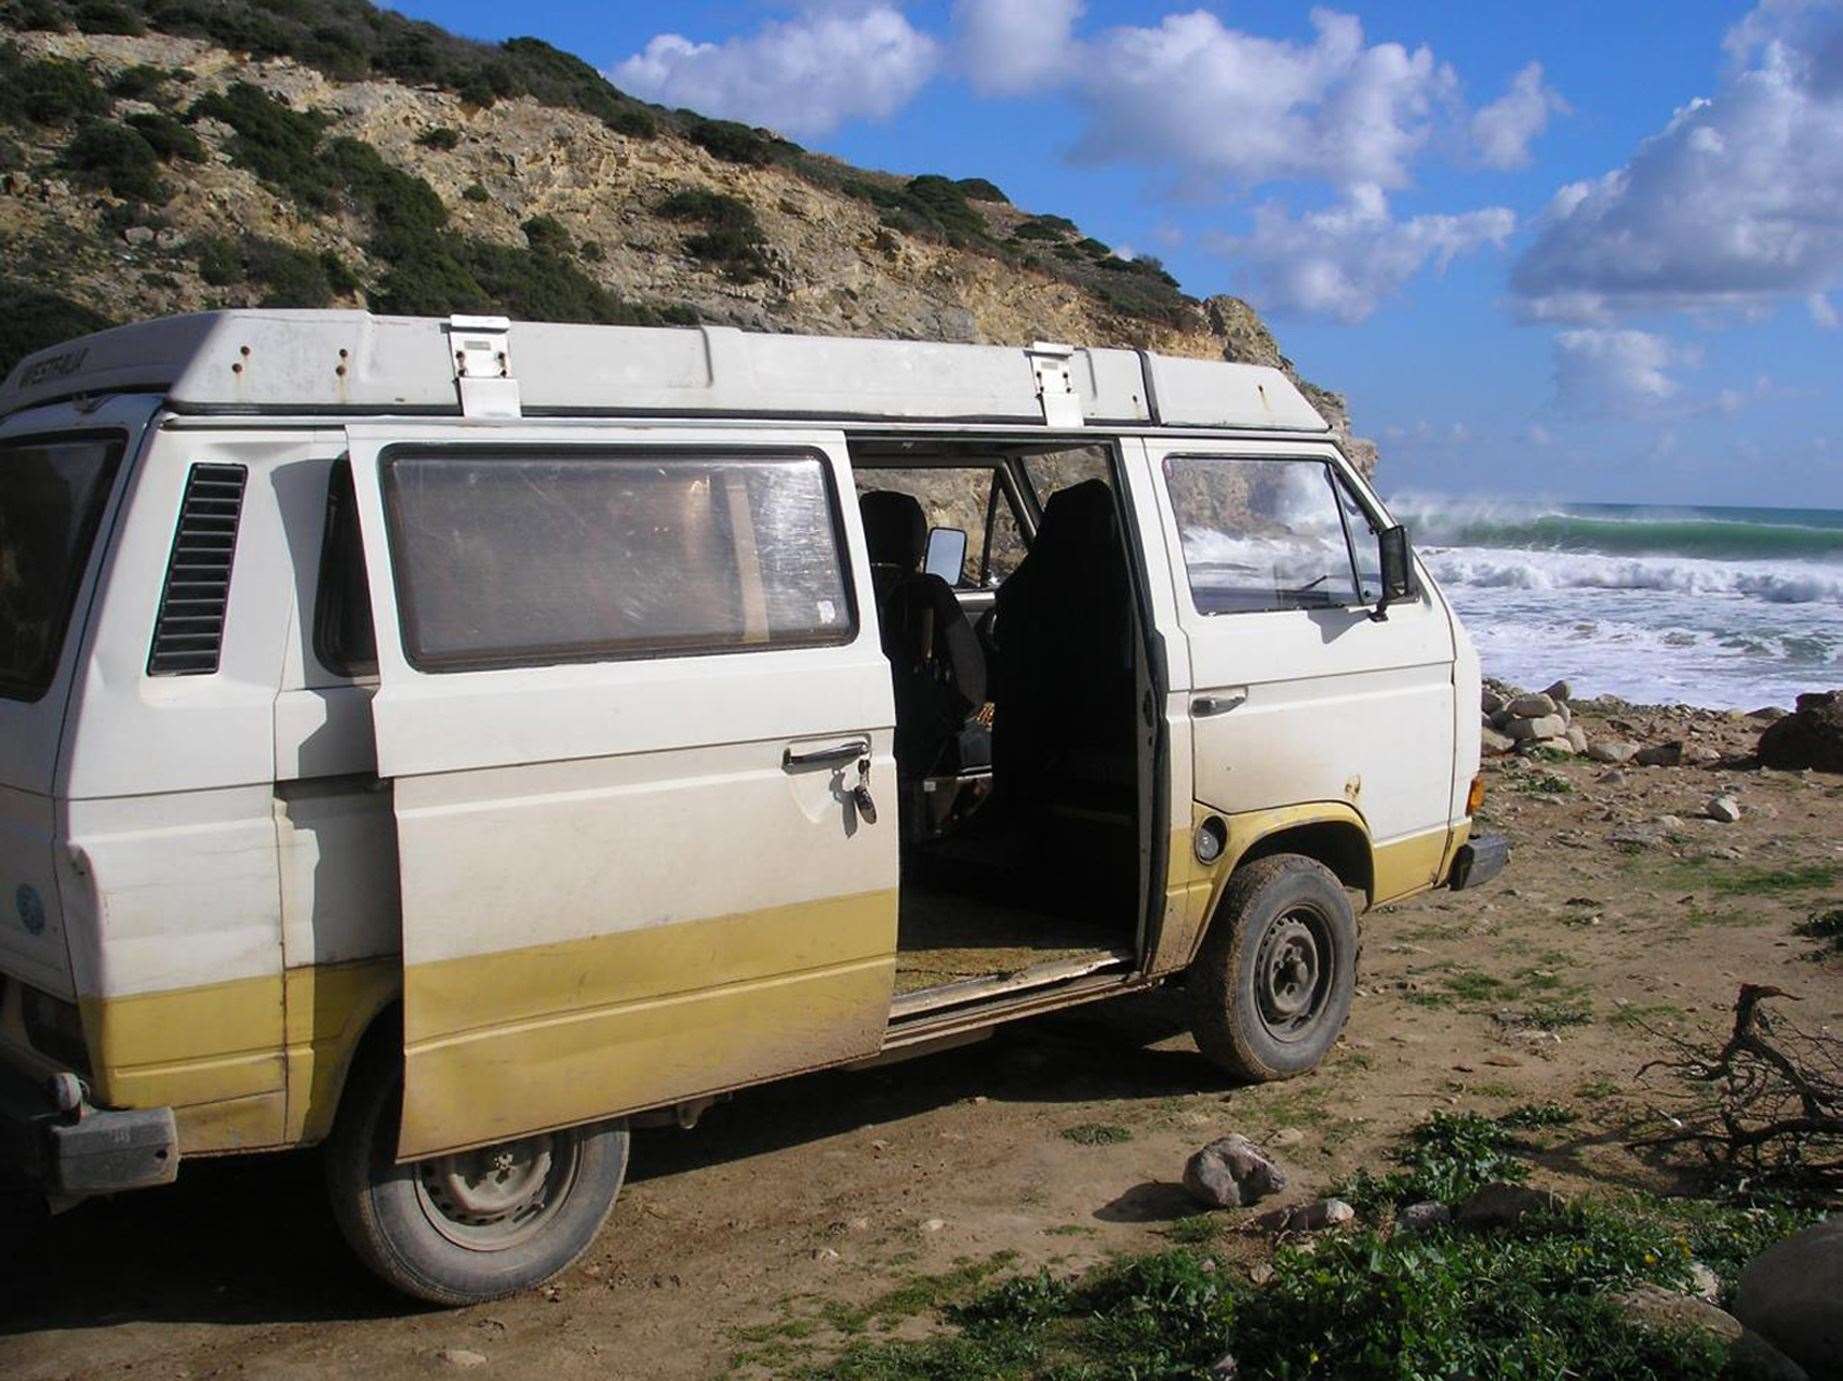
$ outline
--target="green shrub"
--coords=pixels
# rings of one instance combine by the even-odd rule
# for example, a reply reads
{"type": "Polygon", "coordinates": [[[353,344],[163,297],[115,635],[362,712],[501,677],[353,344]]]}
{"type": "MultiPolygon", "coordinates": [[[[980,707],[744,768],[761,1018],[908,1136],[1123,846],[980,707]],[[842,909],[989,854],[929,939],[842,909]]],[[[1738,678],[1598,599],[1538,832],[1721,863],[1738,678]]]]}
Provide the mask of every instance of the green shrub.
{"type": "Polygon", "coordinates": [[[329,305],[337,295],[352,291],[359,285],[348,268],[331,253],[317,254],[260,237],[248,236],[236,242],[213,236],[194,241],[188,247],[202,279],[213,288],[247,283],[261,289],[256,305],[284,308],[317,308],[329,305]]]}
{"type": "Polygon", "coordinates": [[[987,229],[983,216],[971,207],[960,184],[940,176],[930,174],[915,177],[906,184],[904,192],[906,207],[934,225],[942,236],[957,243],[986,237],[987,229]]]}
{"type": "Polygon", "coordinates": [[[240,81],[220,93],[210,93],[193,102],[189,118],[210,117],[224,122],[235,132],[227,147],[233,159],[265,182],[314,209],[324,209],[332,204],[334,193],[319,157],[319,144],[327,122],[320,114],[298,112],[252,84],[240,81]]]}
{"type": "Polygon", "coordinates": [[[9,373],[22,357],[74,337],[101,330],[115,324],[105,316],[77,302],[37,286],[0,277],[0,377],[9,373]]]}
{"type": "Polygon", "coordinates": [[[746,166],[764,166],[775,160],[777,141],[766,133],[734,121],[696,118],[686,127],[685,134],[688,139],[720,160],[746,166]]]}
{"type": "Polygon", "coordinates": [[[165,113],[152,112],[129,115],[124,122],[142,136],[162,162],[170,162],[176,159],[193,162],[203,161],[206,151],[197,134],[185,124],[165,113]]]}
{"type": "Polygon", "coordinates": [[[1084,237],[1076,242],[1075,248],[1096,261],[1112,257],[1112,250],[1108,245],[1092,237],[1084,237]]]}
{"type": "Polygon", "coordinates": [[[1014,233],[1021,239],[1059,240],[1078,232],[1075,223],[1063,217],[1050,215],[1038,215],[1021,222],[1014,233]]]}
{"type": "Polygon", "coordinates": [[[61,124],[106,113],[112,102],[87,65],[57,58],[27,59],[11,44],[0,45],[0,119],[25,120],[42,125],[61,124]]]}
{"type": "Polygon", "coordinates": [[[462,191],[461,195],[464,200],[475,203],[485,203],[490,201],[491,197],[489,191],[482,183],[476,181],[467,185],[462,191]]]}
{"type": "Polygon", "coordinates": [[[159,159],[154,148],[138,131],[108,120],[85,120],[63,152],[61,162],[80,182],[103,187],[124,200],[160,204],[170,195],[159,177],[159,159]]]}
{"type": "Polygon", "coordinates": [[[1484,1184],[1495,1181],[1520,1182],[1528,1177],[1528,1165],[1515,1153],[1516,1139],[1505,1125],[1474,1112],[1437,1112],[1413,1131],[1393,1156],[1402,1168],[1379,1176],[1362,1169],[1338,1192],[1362,1210],[1389,1204],[1432,1200],[1453,1206],[1484,1184]]]}
{"type": "Polygon", "coordinates": [[[659,131],[658,122],[645,110],[637,106],[624,106],[613,114],[603,118],[606,127],[617,133],[631,138],[650,139],[656,137],[659,131]]]}
{"type": "Polygon", "coordinates": [[[997,185],[986,179],[977,177],[957,180],[953,185],[965,199],[996,203],[1009,204],[1010,200],[997,185]]]}
{"type": "Polygon", "coordinates": [[[572,240],[566,228],[555,217],[548,215],[537,215],[524,221],[521,227],[531,248],[539,253],[568,254],[572,247],[572,240]]]}
{"type": "Polygon", "coordinates": [[[236,244],[222,237],[204,237],[193,241],[186,247],[195,263],[200,278],[209,286],[223,287],[242,281],[245,273],[243,258],[236,244]]]}
{"type": "Polygon", "coordinates": [[[56,0],[13,0],[4,13],[5,23],[21,31],[67,32],[71,27],[71,20],[63,5],[56,0]]]}
{"type": "Polygon", "coordinates": [[[334,250],[321,251],[319,262],[328,284],[335,295],[346,296],[358,292],[362,286],[361,280],[348,264],[334,250]]]}
{"type": "Polygon", "coordinates": [[[600,241],[583,241],[578,250],[580,257],[586,261],[593,262],[601,262],[605,256],[604,248],[600,241]]]}
{"type": "Polygon", "coordinates": [[[138,14],[115,0],[85,0],[75,8],[75,24],[79,31],[88,34],[137,36],[145,32],[145,26],[138,14]]]}
{"type": "Polygon", "coordinates": [[[459,146],[462,137],[459,131],[451,127],[439,126],[428,129],[420,134],[416,141],[420,146],[440,151],[450,151],[459,146]]]}
{"type": "Polygon", "coordinates": [[[0,136],[0,171],[10,171],[26,167],[26,153],[17,142],[9,138],[0,136]]]}
{"type": "Polygon", "coordinates": [[[704,232],[687,237],[683,245],[690,256],[717,266],[735,281],[751,282],[765,275],[769,267],[766,251],[766,239],[753,208],[746,202],[723,193],[689,188],[671,194],[656,210],[665,219],[702,224],[704,232]]]}
{"type": "Polygon", "coordinates": [[[115,97],[136,100],[158,100],[173,77],[168,69],[144,64],[137,64],[121,71],[110,81],[107,90],[115,97]]]}

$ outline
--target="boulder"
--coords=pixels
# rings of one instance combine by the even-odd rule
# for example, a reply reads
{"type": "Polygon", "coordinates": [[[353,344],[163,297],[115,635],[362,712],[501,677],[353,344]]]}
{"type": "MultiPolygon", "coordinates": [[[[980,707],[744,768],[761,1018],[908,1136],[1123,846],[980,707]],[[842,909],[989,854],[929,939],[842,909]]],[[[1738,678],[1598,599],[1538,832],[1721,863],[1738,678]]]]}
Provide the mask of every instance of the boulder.
{"type": "Polygon", "coordinates": [[[140,225],[126,227],[122,233],[123,240],[130,245],[144,245],[152,243],[155,239],[157,232],[153,227],[140,225]]]}
{"type": "Polygon", "coordinates": [[[1635,754],[1633,760],[1638,766],[1678,766],[1683,761],[1684,745],[1681,740],[1674,740],[1663,744],[1653,745],[1639,749],[1635,754]]]}
{"type": "Polygon", "coordinates": [[[1481,689],[1481,711],[1488,716],[1496,713],[1504,708],[1506,704],[1506,699],[1488,686],[1481,689]]]}
{"type": "Polygon", "coordinates": [[[1738,802],[1731,795],[1722,794],[1713,797],[1706,803],[1704,813],[1708,818],[1721,823],[1735,823],[1741,818],[1741,810],[1738,802]]]}
{"type": "Polygon", "coordinates": [[[1809,1373],[1751,1329],[1744,1329],[1741,1337],[1730,1347],[1725,1375],[1735,1381],[1809,1381],[1809,1373]]]}
{"type": "Polygon", "coordinates": [[[1835,1215],[1770,1247],[1750,1262],[1740,1277],[1733,1303],[1734,1316],[1791,1360],[1815,1375],[1835,1375],[1843,1358],[1843,1215],[1835,1215]]]}
{"type": "Polygon", "coordinates": [[[1565,1202],[1552,1192],[1506,1182],[1492,1182],[1481,1187],[1463,1201],[1454,1212],[1454,1221],[1464,1227],[1489,1228],[1513,1225],[1527,1214],[1560,1212],[1565,1202]]]}
{"type": "Polygon", "coordinates": [[[1557,702],[1554,713],[1563,721],[1564,725],[1570,725],[1572,721],[1572,713],[1570,708],[1566,703],[1557,702]]]}
{"type": "Polygon", "coordinates": [[[1246,1207],[1286,1187],[1287,1176],[1258,1148],[1240,1134],[1231,1134],[1208,1144],[1192,1155],[1185,1166],[1183,1183],[1187,1191],[1200,1202],[1212,1207],[1246,1207]]]}
{"type": "Polygon", "coordinates": [[[1571,756],[1576,752],[1569,737],[1560,736],[1525,739],[1520,746],[1521,750],[1528,752],[1544,750],[1571,756]]]}
{"type": "Polygon", "coordinates": [[[1758,744],[1758,755],[1763,766],[1785,770],[1814,770],[1843,773],[1843,691],[1799,694],[1794,712],[1771,723],[1761,735],[1758,744]]]}
{"type": "Polygon", "coordinates": [[[1481,751],[1488,756],[1507,754],[1514,750],[1516,741],[1492,728],[1481,728],[1481,751]]]}
{"type": "Polygon", "coordinates": [[[1573,698],[1570,685],[1564,678],[1555,682],[1545,689],[1542,693],[1558,703],[1569,701],[1573,698]]]}
{"type": "Polygon", "coordinates": [[[1585,733],[1579,726],[1570,724],[1565,736],[1573,749],[1577,754],[1583,754],[1588,752],[1589,746],[1585,733]]]}
{"type": "Polygon", "coordinates": [[[1523,694],[1509,701],[1506,708],[1513,717],[1524,718],[1536,718],[1554,714],[1557,708],[1555,700],[1546,694],[1523,694]]]}
{"type": "Polygon", "coordinates": [[[1426,1201],[1403,1206],[1396,1213],[1395,1221],[1398,1229],[1412,1233],[1419,1233],[1449,1223],[1452,1219],[1452,1212],[1446,1205],[1433,1201],[1426,1201]]]}
{"type": "Polygon", "coordinates": [[[1613,1300],[1632,1321],[1645,1327],[1674,1331],[1703,1330],[1731,1344],[1738,1342],[1744,1331],[1742,1324],[1730,1314],[1696,1296],[1677,1293],[1647,1282],[1614,1296],[1613,1300]]]}
{"type": "Polygon", "coordinates": [[[1631,761],[1639,751],[1638,745],[1627,740],[1601,740],[1593,743],[1586,749],[1587,755],[1596,762],[1617,765],[1631,761]]]}
{"type": "Polygon", "coordinates": [[[1555,738],[1564,736],[1567,727],[1558,716],[1551,713],[1532,717],[1515,717],[1509,720],[1505,728],[1510,737],[1519,741],[1530,739],[1555,738]]]}
{"type": "Polygon", "coordinates": [[[1688,764],[1697,765],[1706,765],[1721,761],[1722,755],[1717,749],[1704,744],[1692,743],[1685,746],[1683,752],[1683,761],[1688,764]]]}
{"type": "Polygon", "coordinates": [[[1302,1205],[1275,1209],[1254,1220],[1251,1226],[1267,1232],[1314,1232],[1344,1225],[1354,1221],[1356,1215],[1353,1207],[1345,1201],[1333,1197],[1302,1205]]]}

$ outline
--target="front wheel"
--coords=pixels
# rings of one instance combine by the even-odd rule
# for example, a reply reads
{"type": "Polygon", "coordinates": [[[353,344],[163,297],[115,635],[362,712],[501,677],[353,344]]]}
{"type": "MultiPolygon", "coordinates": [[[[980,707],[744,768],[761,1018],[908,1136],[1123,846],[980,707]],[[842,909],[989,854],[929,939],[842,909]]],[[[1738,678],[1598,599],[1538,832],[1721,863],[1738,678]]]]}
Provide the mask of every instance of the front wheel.
{"type": "Polygon", "coordinates": [[[1244,866],[1231,878],[1188,979],[1193,1033],[1202,1054],[1240,1080],[1264,1083],[1304,1074],[1319,1065],[1347,1022],[1355,985],[1357,934],[1355,915],[1339,879],[1320,863],[1299,855],[1273,855],[1244,866]]]}
{"type": "Polygon", "coordinates": [[[362,1261],[388,1284],[410,1296],[446,1307],[478,1303],[537,1285],[566,1269],[587,1248],[606,1221],[624,1180],[630,1136],[623,1122],[567,1129],[401,1165],[394,1160],[402,1097],[402,1060],[379,1052],[354,1073],[326,1150],[326,1177],[332,1209],[343,1234],[362,1261]]]}

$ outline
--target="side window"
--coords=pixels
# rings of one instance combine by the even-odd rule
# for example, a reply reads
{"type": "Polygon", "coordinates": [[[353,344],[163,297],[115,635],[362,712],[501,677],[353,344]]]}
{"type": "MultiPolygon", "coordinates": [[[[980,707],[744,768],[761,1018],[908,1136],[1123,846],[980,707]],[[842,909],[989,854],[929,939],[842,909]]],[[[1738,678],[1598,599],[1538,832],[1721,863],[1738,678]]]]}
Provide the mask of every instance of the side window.
{"type": "Polygon", "coordinates": [[[1367,605],[1381,599],[1382,583],[1380,563],[1379,530],[1369,512],[1364,508],[1341,475],[1335,480],[1334,488],[1346,523],[1361,601],[1367,605]]]}
{"type": "Polygon", "coordinates": [[[348,677],[374,675],[377,669],[375,636],[362,541],[349,462],[342,460],[334,465],[330,482],[314,614],[314,645],[317,658],[327,669],[348,677]]]}
{"type": "Polygon", "coordinates": [[[846,643],[856,635],[841,553],[829,470],[817,454],[711,454],[590,451],[492,452],[482,448],[419,449],[402,446],[383,457],[381,479],[405,653],[414,667],[434,672],[846,643]]]}
{"type": "Polygon", "coordinates": [[[1347,606],[1360,601],[1339,495],[1329,466],[1323,461],[1173,455],[1165,461],[1165,475],[1182,542],[1194,604],[1201,614],[1214,614],[1347,606]]]}
{"type": "Polygon", "coordinates": [[[1025,455],[1021,459],[1021,464],[1041,511],[1056,492],[1080,483],[1097,479],[1112,486],[1112,474],[1107,447],[1083,446],[1025,455]]]}
{"type": "Polygon", "coordinates": [[[921,504],[928,528],[955,528],[967,533],[967,559],[958,586],[963,589],[996,584],[1013,570],[1024,552],[1014,508],[994,466],[957,466],[858,467],[855,472],[858,494],[887,489],[910,495],[921,504]],[[988,533],[992,539],[989,559],[985,556],[988,533]]]}

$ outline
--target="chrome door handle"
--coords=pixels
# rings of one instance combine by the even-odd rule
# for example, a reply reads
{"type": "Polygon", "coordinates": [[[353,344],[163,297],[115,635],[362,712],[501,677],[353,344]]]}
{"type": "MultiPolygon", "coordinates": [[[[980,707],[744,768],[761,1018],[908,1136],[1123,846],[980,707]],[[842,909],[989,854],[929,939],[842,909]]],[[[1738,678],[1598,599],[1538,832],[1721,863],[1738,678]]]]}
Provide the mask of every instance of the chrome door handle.
{"type": "Polygon", "coordinates": [[[1194,716],[1200,718],[1213,716],[1229,712],[1247,701],[1248,693],[1244,688],[1219,695],[1209,695],[1196,697],[1191,703],[1191,711],[1194,716]]]}
{"type": "Polygon", "coordinates": [[[841,744],[817,749],[797,751],[791,746],[784,749],[782,763],[783,769],[841,764],[869,757],[871,747],[869,740],[864,737],[841,744]]]}

